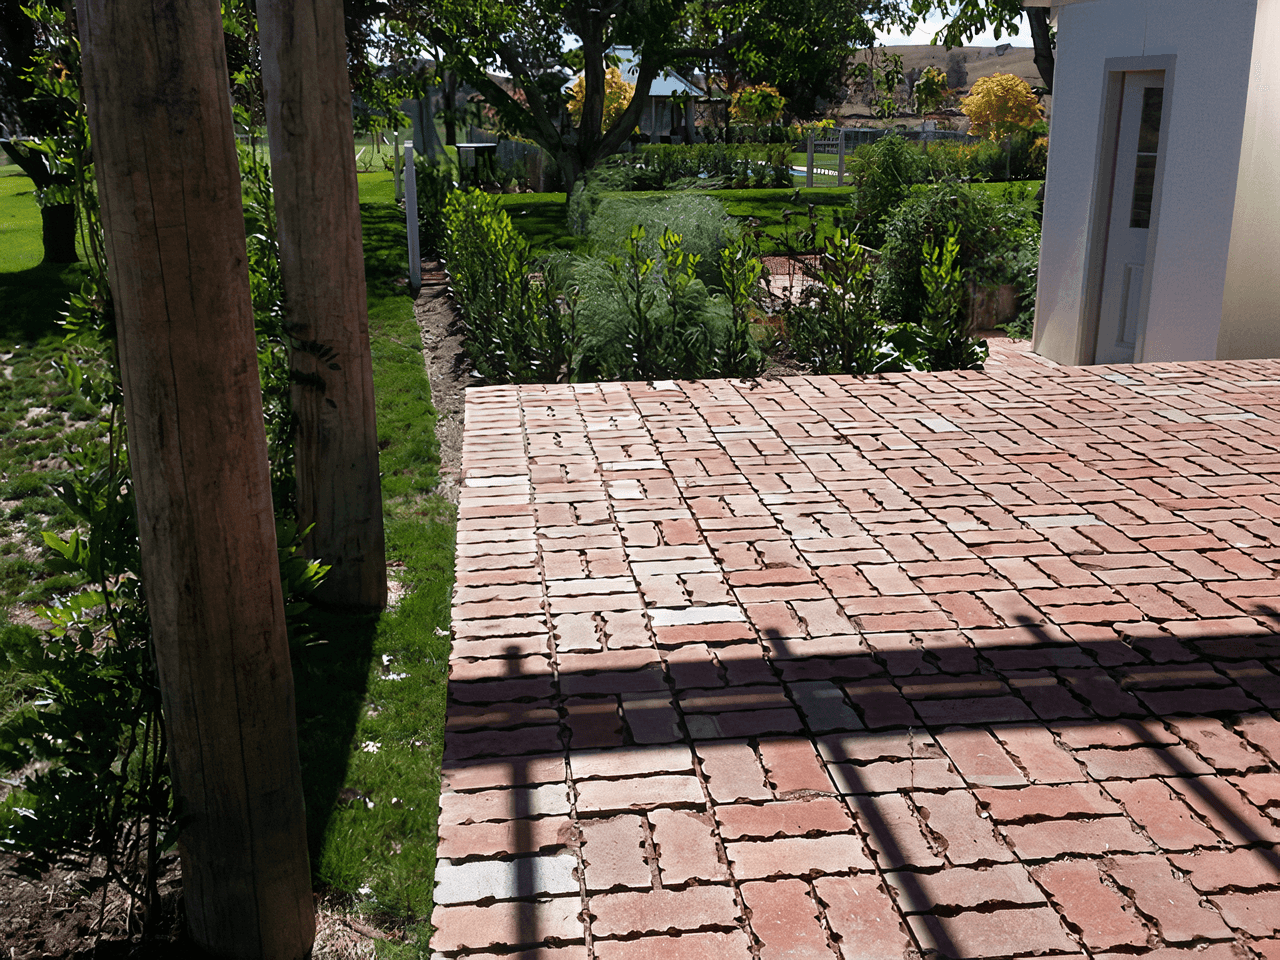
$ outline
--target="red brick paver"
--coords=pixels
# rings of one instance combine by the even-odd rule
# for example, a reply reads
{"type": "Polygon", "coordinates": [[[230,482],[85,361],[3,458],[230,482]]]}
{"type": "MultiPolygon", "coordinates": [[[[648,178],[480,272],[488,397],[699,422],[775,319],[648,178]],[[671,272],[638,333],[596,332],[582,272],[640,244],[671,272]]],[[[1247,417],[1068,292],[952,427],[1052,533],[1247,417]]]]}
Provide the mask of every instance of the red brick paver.
{"type": "Polygon", "coordinates": [[[479,388],[469,391],[441,818],[434,949],[441,958],[519,956],[590,960],[958,957],[1280,958],[1280,361],[1059,368],[996,341],[988,373],[479,388]]]}

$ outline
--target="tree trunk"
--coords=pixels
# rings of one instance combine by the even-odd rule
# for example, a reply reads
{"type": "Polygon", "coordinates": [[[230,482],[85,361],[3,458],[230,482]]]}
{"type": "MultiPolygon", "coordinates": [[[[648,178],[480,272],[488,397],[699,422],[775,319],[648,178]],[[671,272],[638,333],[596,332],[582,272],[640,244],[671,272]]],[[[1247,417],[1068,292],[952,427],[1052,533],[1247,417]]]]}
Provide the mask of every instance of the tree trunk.
{"type": "Polygon", "coordinates": [[[1034,62],[1044,82],[1045,88],[1051,96],[1053,89],[1055,58],[1048,19],[1049,13],[1048,8],[1025,8],[1033,40],[1034,62]]]}
{"type": "Polygon", "coordinates": [[[41,208],[44,262],[55,264],[68,264],[79,260],[76,249],[76,208],[74,203],[49,204],[41,208]]]}
{"type": "Polygon", "coordinates": [[[456,73],[450,70],[444,72],[443,93],[443,108],[441,112],[442,119],[445,130],[445,141],[447,145],[457,145],[457,88],[458,78],[456,73]]]}
{"type": "Polygon", "coordinates": [[[294,696],[277,557],[237,167],[219,0],[80,0],[78,7],[86,94],[118,326],[118,347],[130,436],[130,461],[137,500],[142,569],[168,730],[169,760],[181,817],[180,843],[188,930],[198,947],[218,957],[294,960],[309,955],[315,931],[296,731],[294,696]]]}
{"type": "MultiPolygon", "coordinates": [[[[52,204],[41,207],[44,262],[62,264],[77,262],[79,258],[76,251],[76,212],[74,204],[52,204]]],[[[0,139],[0,148],[32,181],[37,190],[44,190],[57,184],[72,186],[72,181],[70,177],[52,175],[43,154],[35,152],[21,152],[7,139],[0,139]]]]}
{"type": "Polygon", "coordinates": [[[363,256],[341,0],[259,0],[258,17],[274,197],[279,233],[286,329],[291,339],[292,404],[297,423],[295,446],[299,524],[311,528],[304,545],[309,556],[332,566],[317,598],[334,605],[373,610],[385,608],[387,591],[382,509],[363,256]]]}

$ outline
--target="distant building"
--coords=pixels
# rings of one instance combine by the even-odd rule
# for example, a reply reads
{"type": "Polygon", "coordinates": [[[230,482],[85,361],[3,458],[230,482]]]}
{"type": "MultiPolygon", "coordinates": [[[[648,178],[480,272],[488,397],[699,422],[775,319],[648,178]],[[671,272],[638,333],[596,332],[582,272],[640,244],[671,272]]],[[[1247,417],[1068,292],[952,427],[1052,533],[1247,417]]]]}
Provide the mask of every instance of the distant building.
{"type": "Polygon", "coordinates": [[[1034,342],[1036,352],[1065,364],[1280,357],[1280,115],[1275,108],[1280,79],[1280,0],[1024,0],[1025,6],[1049,6],[1057,28],[1056,66],[1034,342]]]}

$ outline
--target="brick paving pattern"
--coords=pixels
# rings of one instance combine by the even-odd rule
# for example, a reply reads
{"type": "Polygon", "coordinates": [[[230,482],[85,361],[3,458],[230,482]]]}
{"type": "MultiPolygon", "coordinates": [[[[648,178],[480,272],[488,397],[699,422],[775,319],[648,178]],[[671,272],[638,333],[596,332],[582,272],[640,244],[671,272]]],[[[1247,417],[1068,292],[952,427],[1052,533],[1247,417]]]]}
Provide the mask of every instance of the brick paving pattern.
{"type": "Polygon", "coordinates": [[[1003,345],[987,373],[484,388],[469,390],[433,947],[440,957],[636,960],[1068,956],[1280,960],[1280,361],[1058,368],[1003,345]]]}

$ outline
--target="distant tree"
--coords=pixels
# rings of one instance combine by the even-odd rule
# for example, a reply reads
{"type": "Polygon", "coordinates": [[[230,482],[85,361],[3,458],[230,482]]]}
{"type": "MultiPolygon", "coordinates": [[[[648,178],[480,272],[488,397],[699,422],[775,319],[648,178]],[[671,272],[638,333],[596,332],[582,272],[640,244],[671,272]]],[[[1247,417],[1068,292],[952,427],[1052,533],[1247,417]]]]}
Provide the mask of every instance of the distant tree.
{"type": "MultiPolygon", "coordinates": [[[[624,112],[635,95],[635,85],[626,80],[617,66],[607,67],[605,79],[605,92],[602,121],[606,127],[612,126],[624,112]]],[[[579,74],[571,89],[571,97],[568,107],[570,116],[577,122],[581,122],[586,92],[585,74],[579,74]]],[[[519,99],[518,91],[514,96],[519,99]]]]}
{"type": "Polygon", "coordinates": [[[734,94],[730,107],[730,113],[734,118],[746,123],[756,125],[766,125],[775,123],[782,117],[787,101],[776,88],[767,84],[760,84],[742,88],[734,94]]]}
{"type": "Polygon", "coordinates": [[[997,139],[1030,127],[1042,119],[1042,110],[1034,93],[1024,80],[1010,74],[996,74],[976,80],[968,97],[961,99],[961,109],[970,120],[972,135],[997,139]]]}
{"type": "Polygon", "coordinates": [[[919,115],[933,112],[939,106],[949,93],[946,74],[936,66],[929,66],[920,75],[915,83],[913,91],[916,104],[916,111],[919,115]]]}
{"type": "MultiPolygon", "coordinates": [[[[997,40],[1006,32],[1018,36],[1021,18],[1025,15],[1031,33],[1035,55],[1035,63],[1048,93],[1052,93],[1055,58],[1055,38],[1048,21],[1049,11],[1046,7],[1023,7],[1022,0],[908,0],[911,13],[918,17],[936,12],[949,19],[946,25],[933,40],[948,47],[963,46],[980,33],[991,30],[997,40]]],[[[952,88],[961,85],[953,81],[952,88]]]]}

